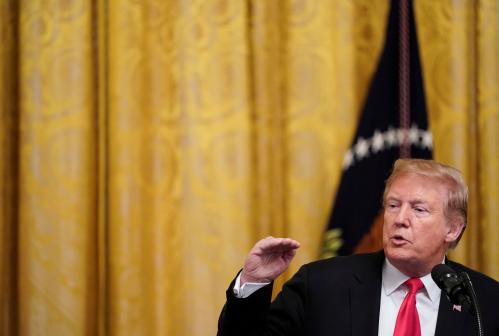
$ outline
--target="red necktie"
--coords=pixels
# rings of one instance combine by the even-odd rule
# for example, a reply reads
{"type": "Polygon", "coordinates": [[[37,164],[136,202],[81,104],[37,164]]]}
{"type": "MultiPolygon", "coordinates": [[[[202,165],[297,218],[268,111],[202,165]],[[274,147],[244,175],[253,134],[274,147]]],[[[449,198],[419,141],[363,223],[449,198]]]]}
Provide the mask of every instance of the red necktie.
{"type": "Polygon", "coordinates": [[[421,336],[421,333],[419,317],[416,306],[416,294],[419,290],[425,287],[419,278],[411,278],[404,283],[408,288],[409,290],[399,310],[397,318],[394,332],[394,336],[421,336]]]}

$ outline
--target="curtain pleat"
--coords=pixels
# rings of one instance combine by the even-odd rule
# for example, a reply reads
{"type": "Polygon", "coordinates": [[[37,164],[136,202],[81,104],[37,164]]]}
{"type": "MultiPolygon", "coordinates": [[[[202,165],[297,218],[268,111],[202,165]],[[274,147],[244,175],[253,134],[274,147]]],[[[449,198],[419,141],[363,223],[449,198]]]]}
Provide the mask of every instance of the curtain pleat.
{"type": "Polygon", "coordinates": [[[18,113],[19,142],[16,150],[19,158],[18,177],[18,196],[17,201],[18,221],[11,226],[19,230],[17,267],[18,275],[18,330],[21,335],[37,334],[41,330],[47,334],[59,335],[66,334],[83,335],[92,333],[96,319],[92,312],[96,302],[94,298],[96,273],[95,263],[96,183],[96,130],[95,109],[96,93],[93,88],[95,74],[93,54],[91,1],[68,2],[64,7],[57,2],[19,1],[17,79],[19,84],[18,113]]]}
{"type": "Polygon", "coordinates": [[[15,224],[17,220],[18,162],[17,151],[19,138],[18,133],[19,118],[17,108],[19,103],[18,96],[18,82],[16,70],[18,64],[16,20],[17,22],[18,9],[14,1],[5,1],[0,4],[0,28],[2,43],[0,49],[0,334],[6,335],[15,334],[17,330],[17,252],[17,228],[15,224]]]}

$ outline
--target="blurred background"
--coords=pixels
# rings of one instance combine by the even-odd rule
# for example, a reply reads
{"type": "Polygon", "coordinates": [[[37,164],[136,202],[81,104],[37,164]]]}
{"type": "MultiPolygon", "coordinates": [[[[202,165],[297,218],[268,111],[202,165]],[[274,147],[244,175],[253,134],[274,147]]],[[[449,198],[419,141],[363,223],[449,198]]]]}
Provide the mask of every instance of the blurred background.
{"type": "MultiPolygon", "coordinates": [[[[289,271],[278,281],[277,288],[303,263],[319,258],[323,235],[342,170],[343,157],[352,140],[366,92],[383,44],[389,0],[0,0],[0,334],[5,335],[214,335],[227,286],[243,263],[246,254],[255,241],[267,235],[294,237],[303,244],[289,271]]],[[[469,226],[460,244],[451,257],[499,280],[499,5],[497,0],[415,0],[414,5],[434,158],[462,169],[470,188],[469,226]]]]}

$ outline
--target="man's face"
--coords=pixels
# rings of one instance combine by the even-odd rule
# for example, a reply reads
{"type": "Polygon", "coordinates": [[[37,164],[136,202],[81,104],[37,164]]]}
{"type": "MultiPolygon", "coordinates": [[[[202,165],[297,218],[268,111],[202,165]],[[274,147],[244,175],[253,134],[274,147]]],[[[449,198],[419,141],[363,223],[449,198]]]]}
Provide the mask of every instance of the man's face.
{"type": "Polygon", "coordinates": [[[441,263],[449,244],[457,238],[461,229],[461,225],[452,225],[444,213],[444,202],[447,196],[447,186],[441,182],[411,173],[400,176],[393,182],[386,196],[384,213],[383,242],[385,255],[393,265],[408,276],[422,276],[428,274],[435,265],[441,263]]]}

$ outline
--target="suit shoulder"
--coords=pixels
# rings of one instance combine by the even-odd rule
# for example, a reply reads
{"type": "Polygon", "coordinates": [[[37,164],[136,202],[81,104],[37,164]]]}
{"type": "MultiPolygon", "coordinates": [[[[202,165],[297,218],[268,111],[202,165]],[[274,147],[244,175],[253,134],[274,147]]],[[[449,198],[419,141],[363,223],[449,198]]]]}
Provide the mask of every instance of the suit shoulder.
{"type": "Polygon", "coordinates": [[[380,250],[379,252],[369,253],[363,253],[355,254],[348,256],[337,256],[318,260],[305,264],[309,267],[321,267],[335,265],[345,265],[370,264],[377,261],[385,259],[383,254],[380,250]]]}
{"type": "Polygon", "coordinates": [[[308,272],[314,274],[316,273],[333,272],[340,269],[343,273],[376,272],[380,272],[382,263],[384,259],[384,254],[381,252],[356,254],[349,256],[338,256],[320,260],[314,261],[303,266],[308,272]]]}
{"type": "Polygon", "coordinates": [[[448,264],[458,272],[466,272],[469,276],[473,283],[477,282],[482,286],[484,285],[488,287],[493,288],[499,292],[499,282],[492,278],[482,273],[456,262],[448,260],[448,264]]]}

